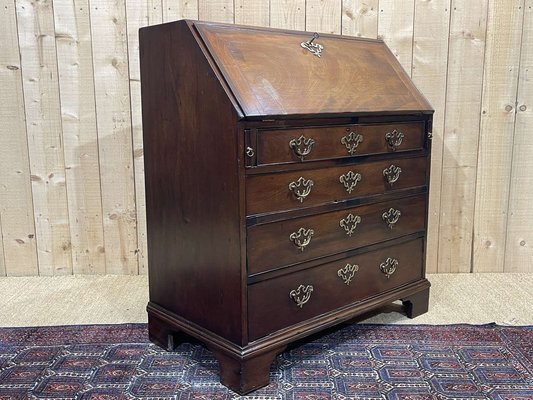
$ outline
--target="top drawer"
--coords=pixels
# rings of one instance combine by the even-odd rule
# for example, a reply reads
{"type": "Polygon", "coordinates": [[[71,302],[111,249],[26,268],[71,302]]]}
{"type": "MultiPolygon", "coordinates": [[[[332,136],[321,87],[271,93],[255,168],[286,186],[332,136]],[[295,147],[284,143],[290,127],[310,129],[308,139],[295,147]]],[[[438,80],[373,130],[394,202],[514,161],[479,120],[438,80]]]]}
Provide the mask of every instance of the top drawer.
{"type": "Polygon", "coordinates": [[[408,123],[397,123],[362,125],[353,125],[273,130],[259,130],[257,134],[257,165],[289,163],[347,157],[394,152],[409,151],[424,148],[424,122],[410,122],[408,123]]]}

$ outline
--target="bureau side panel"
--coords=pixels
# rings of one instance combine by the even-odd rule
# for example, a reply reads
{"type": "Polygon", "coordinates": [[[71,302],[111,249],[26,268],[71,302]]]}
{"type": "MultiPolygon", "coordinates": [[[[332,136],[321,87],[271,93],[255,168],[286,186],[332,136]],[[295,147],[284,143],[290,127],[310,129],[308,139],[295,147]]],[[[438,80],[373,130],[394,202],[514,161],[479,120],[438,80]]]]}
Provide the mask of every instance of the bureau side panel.
{"type": "Polygon", "coordinates": [[[242,170],[239,160],[236,127],[237,116],[221,85],[187,24],[181,22],[140,29],[140,51],[146,186],[150,301],[200,326],[236,343],[242,342],[241,253],[239,198],[239,175],[242,170]]]}

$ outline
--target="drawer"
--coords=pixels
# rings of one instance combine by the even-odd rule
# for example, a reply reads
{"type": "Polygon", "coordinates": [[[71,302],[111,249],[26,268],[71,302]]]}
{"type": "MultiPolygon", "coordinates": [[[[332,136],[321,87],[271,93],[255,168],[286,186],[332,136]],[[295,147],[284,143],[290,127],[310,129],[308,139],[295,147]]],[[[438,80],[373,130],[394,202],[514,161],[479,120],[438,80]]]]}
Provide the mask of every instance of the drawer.
{"type": "Polygon", "coordinates": [[[316,215],[249,227],[247,232],[248,274],[257,273],[292,264],[297,263],[395,238],[424,230],[425,225],[426,199],[425,194],[412,197],[316,215]]]}
{"type": "Polygon", "coordinates": [[[394,152],[409,151],[424,148],[424,122],[411,122],[404,123],[361,125],[349,125],[329,127],[320,127],[274,130],[259,130],[257,134],[257,165],[299,162],[394,152]]]}
{"type": "Polygon", "coordinates": [[[248,300],[249,332],[250,340],[254,340],[278,330],[349,304],[360,301],[422,278],[423,266],[423,238],[359,255],[250,285],[248,289],[248,300]]]}
{"type": "Polygon", "coordinates": [[[427,159],[425,155],[421,157],[369,162],[346,166],[259,175],[247,175],[246,180],[246,201],[247,215],[253,215],[302,208],[315,205],[330,203],[363,196],[381,194],[411,187],[424,186],[426,182],[427,159]]]}

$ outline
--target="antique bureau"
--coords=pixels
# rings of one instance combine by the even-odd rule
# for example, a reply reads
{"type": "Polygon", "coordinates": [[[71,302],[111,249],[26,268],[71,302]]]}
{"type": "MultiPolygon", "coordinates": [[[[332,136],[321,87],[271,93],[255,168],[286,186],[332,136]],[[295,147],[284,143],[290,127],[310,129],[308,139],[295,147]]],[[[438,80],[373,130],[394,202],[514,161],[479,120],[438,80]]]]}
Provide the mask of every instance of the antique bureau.
{"type": "Polygon", "coordinates": [[[221,382],[241,395],[268,384],[270,363],[289,343],[400,298],[410,318],[427,311],[430,284],[425,278],[425,237],[427,218],[430,136],[433,111],[383,41],[192,21],[181,21],[140,29],[140,48],[147,214],[150,300],[148,308],[150,340],[170,350],[191,335],[204,343],[219,360],[221,382]]]}

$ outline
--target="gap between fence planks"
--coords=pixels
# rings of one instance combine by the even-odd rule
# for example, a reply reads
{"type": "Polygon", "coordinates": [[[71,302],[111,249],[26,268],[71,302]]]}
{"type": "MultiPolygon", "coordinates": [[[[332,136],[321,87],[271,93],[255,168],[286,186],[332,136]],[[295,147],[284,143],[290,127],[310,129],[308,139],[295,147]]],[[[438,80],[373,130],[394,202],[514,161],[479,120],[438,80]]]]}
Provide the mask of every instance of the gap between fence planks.
{"type": "Polygon", "coordinates": [[[469,2],[465,0],[273,0],[269,1],[217,0],[78,0],[2,1],[0,29],[3,50],[0,55],[1,110],[0,115],[0,213],[3,260],[0,264],[0,275],[17,275],[99,273],[146,273],[146,234],[140,94],[138,67],[138,27],[185,18],[344,34],[365,37],[382,37],[435,108],[427,253],[428,272],[511,271],[533,271],[533,238],[530,233],[533,217],[529,210],[532,183],[528,171],[533,168],[528,134],[533,126],[530,70],[532,66],[532,0],[469,2]]]}

